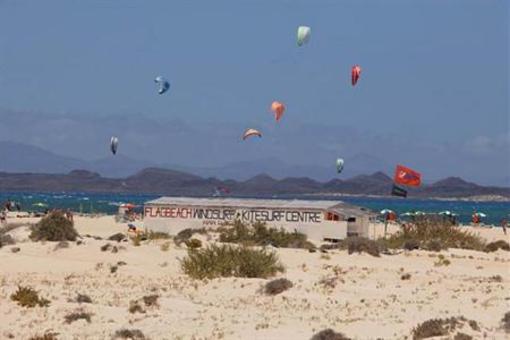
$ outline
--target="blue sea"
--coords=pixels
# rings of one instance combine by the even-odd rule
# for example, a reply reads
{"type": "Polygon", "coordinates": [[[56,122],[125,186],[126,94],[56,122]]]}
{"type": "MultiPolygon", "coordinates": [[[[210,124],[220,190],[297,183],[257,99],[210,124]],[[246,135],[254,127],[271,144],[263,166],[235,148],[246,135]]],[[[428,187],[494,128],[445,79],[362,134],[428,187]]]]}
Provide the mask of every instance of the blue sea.
{"type": "MultiPolygon", "coordinates": [[[[391,209],[399,214],[411,211],[421,211],[429,213],[436,213],[441,211],[448,210],[459,215],[459,222],[470,223],[473,211],[484,212],[487,216],[482,222],[489,224],[499,225],[503,218],[510,219],[510,202],[502,202],[450,201],[427,199],[374,198],[370,197],[339,197],[324,196],[320,197],[314,196],[305,199],[326,199],[339,200],[378,211],[385,209],[391,209]]],[[[128,202],[140,206],[145,202],[159,197],[159,195],[108,194],[74,193],[0,193],[0,202],[11,200],[20,203],[22,209],[26,211],[42,211],[48,208],[70,209],[77,212],[115,214],[120,204],[128,202]]],[[[288,199],[293,196],[283,196],[288,199]]],[[[302,196],[294,198],[306,198],[302,196]]]]}

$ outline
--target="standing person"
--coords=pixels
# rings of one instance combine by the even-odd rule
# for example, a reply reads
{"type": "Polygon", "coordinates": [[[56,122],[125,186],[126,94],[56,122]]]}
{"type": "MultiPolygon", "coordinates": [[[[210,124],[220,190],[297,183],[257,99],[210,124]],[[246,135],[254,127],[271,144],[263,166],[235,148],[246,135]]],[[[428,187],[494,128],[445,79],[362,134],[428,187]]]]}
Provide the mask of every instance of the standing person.
{"type": "Polygon", "coordinates": [[[507,235],[506,226],[507,228],[507,221],[504,217],[501,222],[501,224],[504,234],[507,235]]]}

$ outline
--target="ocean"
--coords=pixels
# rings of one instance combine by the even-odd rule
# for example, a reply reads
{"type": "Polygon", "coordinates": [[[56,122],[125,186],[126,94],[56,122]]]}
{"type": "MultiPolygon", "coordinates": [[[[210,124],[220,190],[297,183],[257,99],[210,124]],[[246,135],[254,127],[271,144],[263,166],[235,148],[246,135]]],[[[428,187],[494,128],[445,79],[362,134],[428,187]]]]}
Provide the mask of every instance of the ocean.
{"type": "MultiPolygon", "coordinates": [[[[488,216],[481,221],[487,224],[499,225],[503,218],[510,219],[510,202],[487,202],[465,201],[447,201],[431,199],[410,199],[369,197],[349,197],[315,196],[311,197],[297,196],[278,196],[273,198],[285,198],[328,199],[339,200],[361,206],[376,211],[389,208],[399,214],[411,211],[421,211],[429,213],[436,213],[441,211],[448,210],[459,215],[459,221],[463,223],[470,223],[473,211],[483,212],[488,216]]],[[[120,204],[129,202],[141,207],[144,202],[160,197],[160,195],[109,194],[75,193],[29,193],[13,192],[11,193],[0,193],[0,202],[11,200],[20,203],[22,209],[26,211],[43,211],[48,208],[70,209],[74,211],[85,213],[96,213],[115,214],[120,204]]]]}

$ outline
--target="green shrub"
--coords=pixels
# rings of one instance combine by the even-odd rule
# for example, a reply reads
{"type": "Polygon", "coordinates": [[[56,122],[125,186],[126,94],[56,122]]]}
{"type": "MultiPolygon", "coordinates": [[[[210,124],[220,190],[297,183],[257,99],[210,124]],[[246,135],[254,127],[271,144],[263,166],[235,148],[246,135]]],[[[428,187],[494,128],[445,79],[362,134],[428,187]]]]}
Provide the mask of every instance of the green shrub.
{"type": "Polygon", "coordinates": [[[419,249],[420,247],[420,242],[414,239],[409,239],[405,241],[402,247],[407,250],[412,250],[419,249]]]}
{"type": "Polygon", "coordinates": [[[497,240],[499,241],[492,242],[487,244],[484,249],[485,252],[493,252],[498,250],[499,249],[505,250],[506,251],[510,251],[510,244],[507,242],[503,240],[497,240]]]}
{"type": "Polygon", "coordinates": [[[202,279],[206,278],[210,279],[218,277],[231,277],[266,278],[274,275],[278,272],[283,272],[284,270],[276,255],[263,249],[252,249],[244,247],[236,247],[225,245],[211,245],[204,249],[192,249],[188,250],[188,256],[181,261],[181,265],[184,272],[191,277],[197,279],[202,279]]]}
{"type": "Polygon", "coordinates": [[[352,340],[341,333],[337,332],[336,332],[331,329],[325,329],[316,334],[312,336],[311,340],[352,340]]]}
{"type": "Polygon", "coordinates": [[[270,245],[275,247],[288,248],[295,248],[314,249],[315,247],[312,243],[308,241],[306,235],[296,232],[298,231],[288,232],[283,229],[269,228],[263,223],[258,222],[249,227],[238,220],[230,227],[220,229],[220,235],[219,239],[221,242],[232,243],[240,243],[246,245],[256,245],[263,246],[270,245]]]}
{"type": "Polygon", "coordinates": [[[69,314],[65,316],[65,321],[67,324],[71,324],[71,323],[81,319],[86,320],[89,324],[91,321],[91,313],[87,313],[82,311],[77,311],[79,312],[74,312],[69,314]]]}
{"type": "Polygon", "coordinates": [[[57,211],[53,211],[39,221],[32,229],[30,236],[31,239],[35,241],[75,241],[78,235],[78,233],[73,226],[73,222],[66,218],[63,212],[57,211]]]}
{"type": "Polygon", "coordinates": [[[185,242],[186,246],[191,249],[195,249],[203,247],[202,246],[202,242],[200,240],[196,239],[190,239],[186,241],[185,242]]]}
{"type": "Polygon", "coordinates": [[[29,287],[18,286],[18,290],[9,297],[14,301],[17,301],[19,305],[23,307],[27,307],[31,308],[36,306],[45,307],[49,306],[50,302],[49,300],[39,297],[37,291],[29,287]]]}
{"type": "Polygon", "coordinates": [[[347,245],[348,253],[351,254],[355,252],[361,253],[365,252],[373,256],[378,257],[380,256],[380,246],[376,241],[370,240],[366,238],[360,237],[350,237],[345,240],[347,245]]]}
{"type": "Polygon", "coordinates": [[[411,244],[414,248],[417,244],[421,249],[437,251],[443,249],[452,248],[456,248],[476,250],[483,250],[485,246],[485,242],[478,236],[469,232],[463,230],[444,221],[432,221],[424,219],[425,220],[419,220],[382,241],[388,248],[396,249],[397,248],[409,248],[411,244]]]}
{"type": "Polygon", "coordinates": [[[264,290],[266,294],[271,295],[276,295],[281,293],[284,291],[289,289],[293,287],[293,285],[291,281],[287,279],[283,278],[279,278],[281,279],[276,279],[271,281],[266,284],[264,290]]]}

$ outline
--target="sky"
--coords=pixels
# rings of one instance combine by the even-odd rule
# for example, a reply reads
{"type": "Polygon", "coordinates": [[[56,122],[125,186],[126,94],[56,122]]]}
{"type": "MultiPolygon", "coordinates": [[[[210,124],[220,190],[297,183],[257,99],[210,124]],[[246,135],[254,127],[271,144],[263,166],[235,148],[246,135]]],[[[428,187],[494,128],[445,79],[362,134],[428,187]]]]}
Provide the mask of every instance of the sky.
{"type": "Polygon", "coordinates": [[[36,1],[0,0],[0,120],[0,140],[35,145],[59,154],[89,160],[107,157],[109,136],[119,136],[121,153],[134,159],[190,167],[219,167],[238,162],[250,161],[261,166],[268,162],[280,162],[305,169],[301,175],[315,177],[313,166],[334,168],[335,158],[341,157],[364,172],[383,170],[390,173],[397,162],[422,171],[426,182],[449,176],[459,176],[485,184],[510,184],[509,67],[509,2],[505,0],[345,0],[230,0],[203,1],[89,0],[36,1]],[[283,119],[276,125],[268,109],[273,99],[284,102],[287,108],[283,119]],[[296,30],[299,25],[311,26],[311,41],[303,47],[296,46],[296,30]],[[161,74],[171,82],[170,92],[159,96],[153,79],[161,74]],[[240,142],[240,136],[247,127],[261,129],[264,138],[240,142]],[[362,66],[361,79],[355,88],[350,85],[350,69],[355,63],[362,66]]]}

